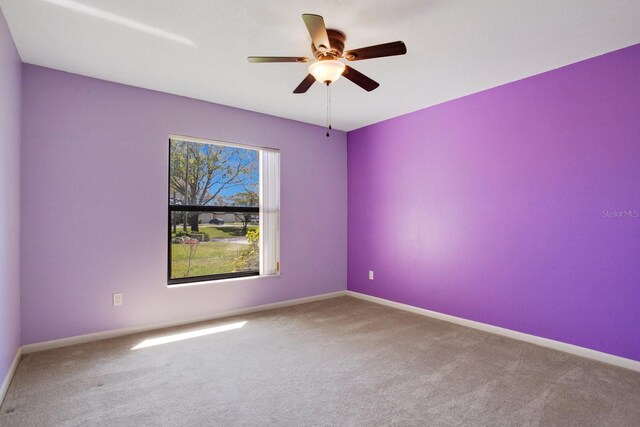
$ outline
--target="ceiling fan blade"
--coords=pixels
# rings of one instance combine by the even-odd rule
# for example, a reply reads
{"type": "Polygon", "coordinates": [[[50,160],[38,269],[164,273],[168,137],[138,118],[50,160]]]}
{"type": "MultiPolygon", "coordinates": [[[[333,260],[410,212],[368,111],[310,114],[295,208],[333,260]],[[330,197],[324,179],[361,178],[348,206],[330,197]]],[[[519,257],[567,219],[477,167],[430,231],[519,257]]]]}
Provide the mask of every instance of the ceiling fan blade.
{"type": "Polygon", "coordinates": [[[342,75],[365,90],[369,92],[376,89],[380,84],[370,78],[347,65],[342,75]]]}
{"type": "Polygon", "coordinates": [[[311,14],[303,14],[302,17],[305,24],[311,36],[314,46],[321,52],[323,47],[326,50],[330,50],[330,44],[329,39],[323,17],[319,15],[311,14]]]}
{"type": "Polygon", "coordinates": [[[260,56],[251,56],[247,58],[249,63],[272,63],[295,62],[308,62],[310,59],[306,57],[282,57],[260,56]]]}
{"type": "Polygon", "coordinates": [[[407,49],[403,41],[397,41],[388,43],[351,50],[345,52],[344,56],[347,60],[352,61],[399,55],[403,55],[407,53],[407,49]]]}
{"type": "Polygon", "coordinates": [[[293,93],[298,94],[305,93],[313,84],[316,80],[314,76],[310,74],[308,74],[305,78],[298,86],[293,92],[293,93]]]}

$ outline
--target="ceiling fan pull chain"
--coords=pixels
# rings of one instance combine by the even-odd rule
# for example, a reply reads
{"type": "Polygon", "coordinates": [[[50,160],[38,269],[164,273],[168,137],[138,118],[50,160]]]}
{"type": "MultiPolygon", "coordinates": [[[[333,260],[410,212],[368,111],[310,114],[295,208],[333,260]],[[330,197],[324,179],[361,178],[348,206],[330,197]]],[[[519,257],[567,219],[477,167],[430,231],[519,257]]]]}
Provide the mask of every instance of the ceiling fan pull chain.
{"type": "Polygon", "coordinates": [[[326,83],[325,81],[327,88],[327,115],[326,124],[327,130],[326,137],[330,137],[330,130],[332,129],[331,124],[331,88],[330,83],[328,80],[326,83]]]}

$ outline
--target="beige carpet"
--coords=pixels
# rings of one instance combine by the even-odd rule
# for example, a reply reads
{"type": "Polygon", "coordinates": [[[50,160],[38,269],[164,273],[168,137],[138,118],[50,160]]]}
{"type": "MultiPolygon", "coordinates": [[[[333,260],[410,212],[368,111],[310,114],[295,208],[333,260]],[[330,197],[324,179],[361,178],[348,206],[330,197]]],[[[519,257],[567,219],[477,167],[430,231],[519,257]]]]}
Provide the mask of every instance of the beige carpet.
{"type": "Polygon", "coordinates": [[[151,426],[352,425],[379,426],[383,425],[564,426],[640,426],[640,374],[578,357],[346,297],[304,305],[31,354],[23,357],[0,412],[0,426],[151,426]],[[241,321],[248,322],[240,328],[135,350],[130,349],[147,339],[226,325],[239,326],[241,321]]]}

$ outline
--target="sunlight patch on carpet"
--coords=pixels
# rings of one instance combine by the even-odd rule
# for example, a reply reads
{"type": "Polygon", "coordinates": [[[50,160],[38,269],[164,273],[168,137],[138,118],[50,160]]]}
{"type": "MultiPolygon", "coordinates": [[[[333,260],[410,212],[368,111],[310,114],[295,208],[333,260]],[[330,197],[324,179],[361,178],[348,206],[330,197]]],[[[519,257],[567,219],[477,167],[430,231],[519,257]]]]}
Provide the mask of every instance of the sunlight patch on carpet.
{"type": "Polygon", "coordinates": [[[184,340],[213,334],[242,328],[248,321],[242,321],[235,323],[207,328],[186,332],[168,335],[160,337],[145,340],[132,348],[131,350],[135,350],[159,345],[171,343],[184,340]]]}

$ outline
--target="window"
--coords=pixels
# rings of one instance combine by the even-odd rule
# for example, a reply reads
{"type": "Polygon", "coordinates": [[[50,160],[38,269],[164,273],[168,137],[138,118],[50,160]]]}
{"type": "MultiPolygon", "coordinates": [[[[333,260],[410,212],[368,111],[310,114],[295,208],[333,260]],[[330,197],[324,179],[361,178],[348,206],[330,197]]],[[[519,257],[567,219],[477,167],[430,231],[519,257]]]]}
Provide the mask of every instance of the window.
{"type": "Polygon", "coordinates": [[[279,151],[178,136],[171,136],[169,140],[169,211],[168,284],[174,284],[258,275],[279,275],[279,151]]]}

